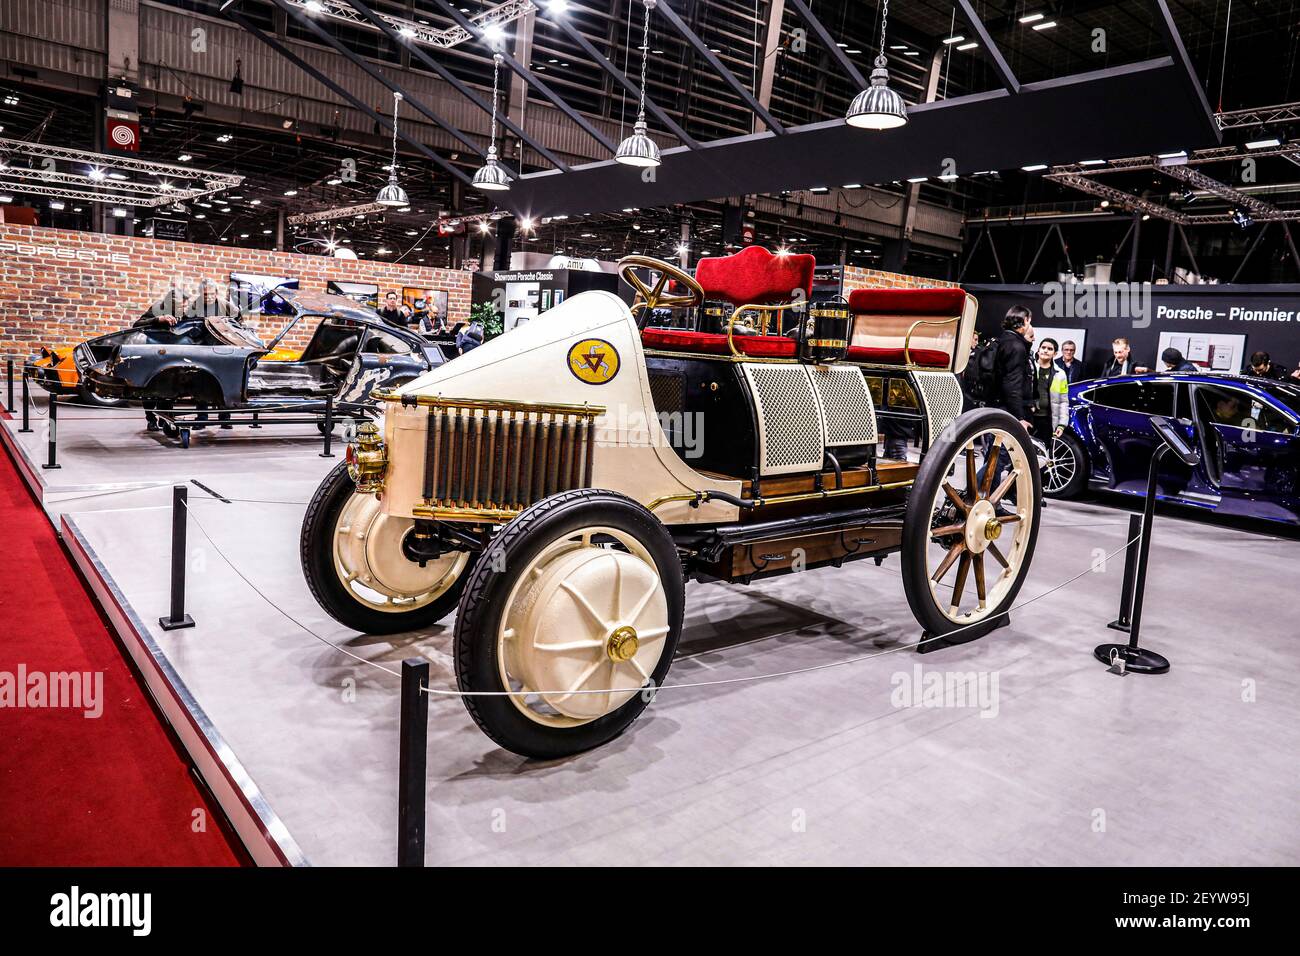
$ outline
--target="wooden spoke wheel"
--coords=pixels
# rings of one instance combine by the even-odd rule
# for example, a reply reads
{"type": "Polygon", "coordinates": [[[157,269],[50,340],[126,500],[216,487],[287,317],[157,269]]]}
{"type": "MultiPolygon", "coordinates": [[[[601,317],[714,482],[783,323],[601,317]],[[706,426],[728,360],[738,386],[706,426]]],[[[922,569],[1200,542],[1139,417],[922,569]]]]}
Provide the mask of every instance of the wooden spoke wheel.
{"type": "Polygon", "coordinates": [[[1013,602],[1029,569],[1037,535],[1041,494],[1038,461],[1026,431],[1012,416],[995,409],[979,409],[963,414],[927,452],[910,497],[904,528],[904,585],[913,614],[930,635],[952,635],[955,642],[980,636],[997,623],[1013,602]],[[1000,460],[1004,468],[989,467],[1000,460]]]}
{"type": "Polygon", "coordinates": [[[673,307],[692,308],[701,305],[706,293],[692,275],[679,267],[647,256],[633,255],[620,260],[617,267],[619,276],[635,290],[636,296],[630,308],[635,317],[658,308],[669,308],[673,307]],[[658,272],[659,276],[653,286],[648,285],[637,272],[636,269],[646,269],[658,272]],[[686,293],[667,293],[666,288],[669,280],[679,282],[687,289],[686,293]]]}

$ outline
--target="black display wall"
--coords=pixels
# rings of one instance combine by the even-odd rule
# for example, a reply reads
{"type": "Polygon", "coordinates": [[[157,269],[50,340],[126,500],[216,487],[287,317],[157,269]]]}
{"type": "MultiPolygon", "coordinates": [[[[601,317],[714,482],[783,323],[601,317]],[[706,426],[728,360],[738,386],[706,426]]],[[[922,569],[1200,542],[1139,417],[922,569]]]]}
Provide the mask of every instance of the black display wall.
{"type": "Polygon", "coordinates": [[[1129,339],[1137,363],[1154,367],[1161,332],[1246,335],[1246,355],[1256,350],[1268,351],[1275,361],[1292,369],[1300,364],[1300,284],[1224,285],[1177,285],[1151,286],[1147,309],[1140,290],[1109,287],[992,284],[964,286],[979,300],[977,327],[982,335],[997,335],[1007,309],[1016,304],[1030,307],[1037,325],[1087,329],[1087,344],[1083,360],[1090,373],[1097,373],[1110,357],[1112,340],[1119,335],[1129,339]],[[1061,313],[1063,306],[1075,314],[1046,314],[1050,308],[1061,313]],[[1078,315],[1080,306],[1091,314],[1078,315]],[[1094,291],[1102,295],[1084,298],[1094,291]]]}

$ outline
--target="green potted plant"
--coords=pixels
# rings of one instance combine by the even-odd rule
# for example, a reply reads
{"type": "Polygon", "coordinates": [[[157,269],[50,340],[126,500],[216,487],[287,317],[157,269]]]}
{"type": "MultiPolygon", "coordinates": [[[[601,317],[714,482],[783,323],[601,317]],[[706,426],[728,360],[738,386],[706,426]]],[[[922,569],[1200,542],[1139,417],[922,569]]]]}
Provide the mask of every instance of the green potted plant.
{"type": "Polygon", "coordinates": [[[473,305],[470,312],[470,320],[480,322],[483,326],[485,340],[492,338],[504,332],[503,318],[489,302],[481,302],[473,305]]]}

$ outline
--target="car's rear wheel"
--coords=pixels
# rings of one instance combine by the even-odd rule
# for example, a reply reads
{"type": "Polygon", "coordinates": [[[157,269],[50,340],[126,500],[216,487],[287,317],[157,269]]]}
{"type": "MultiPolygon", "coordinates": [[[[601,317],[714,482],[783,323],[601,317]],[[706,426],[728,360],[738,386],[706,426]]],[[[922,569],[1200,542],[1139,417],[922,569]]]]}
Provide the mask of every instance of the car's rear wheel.
{"type": "Polygon", "coordinates": [[[1079,439],[1068,429],[1052,437],[1048,445],[1049,456],[1042,472],[1042,488],[1045,496],[1058,499],[1067,499],[1079,496],[1086,486],[1088,475],[1088,461],[1086,453],[1079,439]]]}
{"type": "Polygon", "coordinates": [[[1000,623],[1017,596],[1030,567],[1037,536],[1041,493],[1038,464],[1028,433],[1011,415],[997,409],[979,409],[963,414],[927,452],[910,495],[903,531],[904,589],[913,614],[929,635],[949,636],[955,641],[977,637],[1000,623]],[[1007,474],[978,466],[979,458],[994,462],[1004,449],[1012,466],[1007,474]]]}
{"type": "Polygon", "coordinates": [[[98,407],[119,407],[126,403],[124,398],[105,398],[97,395],[84,385],[78,385],[75,393],[78,403],[98,407]]]}

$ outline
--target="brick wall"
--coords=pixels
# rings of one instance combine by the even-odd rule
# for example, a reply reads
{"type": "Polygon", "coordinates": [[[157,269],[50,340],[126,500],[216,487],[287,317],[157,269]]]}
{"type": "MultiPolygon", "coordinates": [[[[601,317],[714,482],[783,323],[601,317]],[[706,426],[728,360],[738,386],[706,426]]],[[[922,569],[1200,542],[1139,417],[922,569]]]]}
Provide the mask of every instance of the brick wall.
{"type": "MultiPolygon", "coordinates": [[[[224,290],[232,272],[298,277],[302,291],[325,292],[327,280],[378,284],[380,297],[392,290],[401,295],[403,286],[447,290],[451,319],[469,316],[471,274],[465,271],[198,244],[116,236],[0,223],[0,355],[25,358],[43,345],[66,346],[131,325],[174,280],[192,288],[204,279],[216,281],[224,290]]],[[[283,340],[287,347],[302,348],[309,338],[313,328],[298,326],[283,340]]],[[[283,325],[279,317],[267,317],[257,329],[265,338],[274,335],[283,325]]]]}
{"type": "Polygon", "coordinates": [[[846,266],[844,271],[843,288],[846,297],[850,291],[861,288],[922,288],[943,287],[948,288],[957,287],[959,283],[889,272],[854,266],[846,266]]]}

